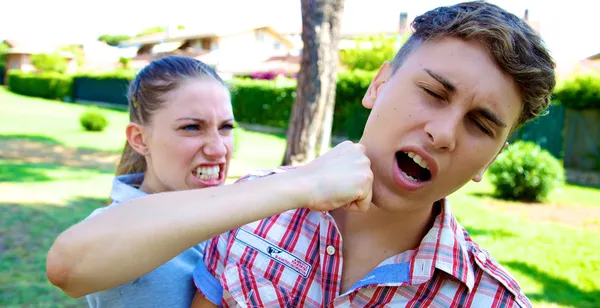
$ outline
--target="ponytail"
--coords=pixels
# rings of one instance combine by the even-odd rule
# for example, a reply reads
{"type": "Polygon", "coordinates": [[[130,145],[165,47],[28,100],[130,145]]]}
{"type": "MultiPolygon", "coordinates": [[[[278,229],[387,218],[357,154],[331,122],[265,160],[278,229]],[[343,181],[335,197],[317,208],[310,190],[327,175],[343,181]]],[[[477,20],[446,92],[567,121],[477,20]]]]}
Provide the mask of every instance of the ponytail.
{"type": "Polygon", "coordinates": [[[117,168],[116,175],[122,175],[129,174],[142,173],[146,171],[146,163],[145,158],[134,150],[127,141],[126,141],[122,155],[119,164],[117,168]]]}

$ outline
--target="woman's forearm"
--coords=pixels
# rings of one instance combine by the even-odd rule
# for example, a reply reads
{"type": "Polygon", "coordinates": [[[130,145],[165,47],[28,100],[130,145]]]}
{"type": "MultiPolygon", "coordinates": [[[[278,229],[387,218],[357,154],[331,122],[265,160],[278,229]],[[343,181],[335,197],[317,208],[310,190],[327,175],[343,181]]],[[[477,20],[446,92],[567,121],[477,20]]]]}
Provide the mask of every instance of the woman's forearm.
{"type": "Polygon", "coordinates": [[[153,194],[131,200],[83,221],[67,230],[60,235],[48,253],[47,268],[49,280],[70,296],[77,297],[117,286],[137,278],[153,270],[192,246],[242,225],[292,209],[304,206],[309,201],[305,199],[310,193],[310,183],[295,170],[239,184],[213,188],[153,194]]]}
{"type": "Polygon", "coordinates": [[[47,273],[49,280],[69,295],[75,297],[114,287],[137,278],[153,270],[187,249],[208,239],[248,223],[296,208],[305,207],[319,211],[326,211],[350,204],[348,210],[366,211],[370,207],[373,175],[363,146],[346,140],[305,166],[293,170],[242,183],[222,187],[154,194],[130,200],[79,223],[61,234],[49,251],[47,262],[47,273]]]}

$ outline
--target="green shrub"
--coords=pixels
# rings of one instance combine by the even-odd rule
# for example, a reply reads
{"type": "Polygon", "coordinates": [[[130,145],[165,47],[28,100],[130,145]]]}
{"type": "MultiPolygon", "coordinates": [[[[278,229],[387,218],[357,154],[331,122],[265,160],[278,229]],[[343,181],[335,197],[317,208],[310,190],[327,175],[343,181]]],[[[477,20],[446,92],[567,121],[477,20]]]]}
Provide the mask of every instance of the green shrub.
{"type": "Polygon", "coordinates": [[[67,69],[67,59],[58,52],[51,53],[47,53],[33,54],[31,57],[31,62],[34,67],[41,71],[46,72],[65,73],[67,69]]]}
{"type": "Polygon", "coordinates": [[[70,76],[54,72],[42,73],[27,73],[16,70],[11,70],[7,72],[8,76],[8,87],[12,92],[24,95],[43,98],[61,100],[65,100],[72,95],[72,79],[70,76]]]}
{"type": "MultiPolygon", "coordinates": [[[[377,35],[368,37],[360,38],[354,40],[357,44],[356,48],[349,49],[345,49],[340,52],[340,60],[343,65],[352,70],[357,69],[371,71],[375,71],[386,61],[392,61],[398,48],[396,40],[397,40],[396,36],[377,35]],[[361,47],[361,45],[366,45],[371,45],[369,46],[361,47]]],[[[404,37],[400,40],[405,41],[407,37],[404,37]]]]}
{"type": "Polygon", "coordinates": [[[290,79],[278,79],[273,81],[267,80],[255,80],[249,79],[235,78],[228,82],[232,93],[232,99],[235,117],[238,122],[257,124],[282,128],[286,128],[289,120],[295,97],[296,82],[290,79]]]}
{"type": "Polygon", "coordinates": [[[102,80],[107,79],[116,79],[123,80],[129,82],[135,78],[137,71],[132,69],[123,68],[108,72],[85,72],[77,74],[73,77],[78,78],[83,78],[98,79],[102,80]]]}
{"type": "Polygon", "coordinates": [[[563,82],[557,88],[553,96],[553,99],[568,108],[581,110],[582,109],[600,109],[600,74],[590,75],[579,75],[563,82]]]}
{"type": "Polygon", "coordinates": [[[362,136],[364,126],[369,115],[370,111],[362,106],[362,100],[376,72],[355,70],[353,71],[339,73],[336,89],[336,100],[333,123],[333,134],[337,135],[346,136],[350,139],[357,140],[362,136]]]}
{"type": "MultiPolygon", "coordinates": [[[[282,128],[286,129],[289,121],[296,93],[296,80],[282,78],[271,81],[267,80],[256,80],[245,78],[235,78],[229,82],[232,93],[233,108],[237,121],[282,128]]],[[[362,106],[362,98],[376,72],[356,71],[339,73],[336,89],[336,103],[334,112],[333,129],[333,134],[346,136],[354,140],[360,138],[364,125],[370,112],[362,106]]]]}
{"type": "Polygon", "coordinates": [[[553,189],[563,184],[565,180],[565,172],[561,163],[548,152],[536,144],[531,142],[518,141],[510,146],[502,152],[488,170],[490,179],[495,188],[495,192],[498,197],[509,200],[530,201],[543,201],[553,189]]]}
{"type": "Polygon", "coordinates": [[[82,127],[87,131],[100,132],[104,130],[108,125],[108,121],[104,115],[100,111],[95,108],[92,108],[85,112],[81,115],[79,120],[82,127]]]}

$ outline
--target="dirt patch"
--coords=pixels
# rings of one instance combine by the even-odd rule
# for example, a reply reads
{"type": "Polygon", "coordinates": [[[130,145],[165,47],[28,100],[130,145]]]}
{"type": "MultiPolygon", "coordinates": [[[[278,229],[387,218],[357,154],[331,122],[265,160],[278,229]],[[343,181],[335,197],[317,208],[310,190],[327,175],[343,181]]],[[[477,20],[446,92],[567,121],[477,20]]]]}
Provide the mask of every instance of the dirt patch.
{"type": "Polygon", "coordinates": [[[0,141],[0,159],[12,159],[27,163],[59,165],[69,167],[91,169],[106,171],[111,171],[115,169],[120,157],[120,153],[106,152],[90,149],[69,148],[62,145],[24,138],[11,138],[0,141]]]}
{"type": "Polygon", "coordinates": [[[600,231],[600,207],[573,205],[524,203],[510,202],[510,203],[494,200],[487,200],[488,204],[496,208],[499,208],[507,212],[518,214],[532,220],[561,223],[572,226],[585,228],[600,231]]]}

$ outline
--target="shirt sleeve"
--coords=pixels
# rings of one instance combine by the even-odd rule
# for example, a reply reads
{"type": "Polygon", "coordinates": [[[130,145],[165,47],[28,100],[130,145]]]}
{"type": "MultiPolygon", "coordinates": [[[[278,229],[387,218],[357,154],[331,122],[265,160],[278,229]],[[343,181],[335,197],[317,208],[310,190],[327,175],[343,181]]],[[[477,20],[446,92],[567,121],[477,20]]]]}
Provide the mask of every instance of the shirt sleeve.
{"type": "MultiPolygon", "coordinates": [[[[210,301],[217,306],[221,306],[223,295],[223,288],[221,284],[221,277],[226,265],[228,249],[231,235],[236,230],[231,230],[207,241],[205,245],[203,262],[198,263],[193,272],[193,277],[194,283],[198,291],[202,294],[210,301]]],[[[233,185],[278,173],[293,169],[289,167],[281,167],[275,169],[258,171],[244,176],[237,180],[233,185]]]]}
{"type": "Polygon", "coordinates": [[[226,255],[229,239],[231,232],[227,232],[207,241],[204,251],[204,257],[202,261],[197,264],[193,272],[193,277],[194,283],[198,291],[204,295],[207,299],[217,306],[221,306],[223,295],[223,289],[220,282],[220,278],[224,270],[226,261],[226,255]]]}

